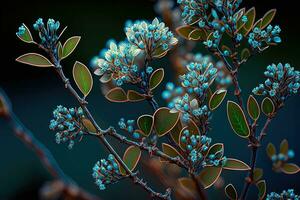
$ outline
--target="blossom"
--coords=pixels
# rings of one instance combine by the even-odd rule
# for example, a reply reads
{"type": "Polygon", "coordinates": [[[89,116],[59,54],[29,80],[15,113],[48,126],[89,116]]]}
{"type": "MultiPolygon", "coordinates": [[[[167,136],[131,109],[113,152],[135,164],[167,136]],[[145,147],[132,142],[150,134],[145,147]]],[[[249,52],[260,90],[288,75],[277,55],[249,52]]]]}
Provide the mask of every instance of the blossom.
{"type": "Polygon", "coordinates": [[[117,44],[113,41],[109,41],[109,48],[102,51],[103,57],[97,60],[98,65],[94,72],[96,75],[101,76],[100,80],[104,83],[114,79],[120,87],[124,83],[133,82],[137,81],[138,77],[138,67],[135,63],[135,59],[139,54],[141,50],[127,41],[124,41],[117,44]]]}
{"type": "Polygon", "coordinates": [[[107,159],[102,159],[95,164],[93,168],[93,177],[95,180],[95,184],[98,185],[99,189],[102,190],[106,189],[106,185],[109,184],[116,182],[120,179],[121,179],[122,176],[119,169],[119,165],[115,159],[115,157],[111,154],[110,153],[107,159]]]}
{"type": "Polygon", "coordinates": [[[167,26],[156,18],[150,23],[143,21],[137,21],[133,23],[128,23],[125,28],[126,34],[128,41],[134,45],[138,48],[145,51],[147,55],[151,58],[155,57],[159,57],[163,55],[173,46],[177,44],[178,40],[174,36],[167,26]]]}
{"type": "Polygon", "coordinates": [[[275,192],[271,192],[271,193],[267,195],[266,200],[299,200],[300,198],[300,196],[295,194],[294,189],[287,189],[289,190],[284,190],[279,194],[275,192]]]}
{"type": "Polygon", "coordinates": [[[300,72],[296,70],[292,67],[288,63],[283,65],[284,64],[278,63],[280,64],[272,64],[268,66],[267,65],[267,69],[264,73],[264,74],[267,78],[263,84],[259,84],[259,86],[255,87],[252,92],[257,95],[265,95],[270,97],[275,100],[277,100],[275,102],[279,101],[279,103],[284,101],[290,96],[298,93],[300,86],[300,72]]]}
{"type": "Polygon", "coordinates": [[[60,105],[53,111],[53,118],[55,118],[51,120],[49,125],[49,129],[56,132],[55,136],[56,140],[56,143],[60,144],[61,143],[69,142],[68,147],[70,149],[74,146],[74,141],[76,138],[80,138],[84,135],[85,129],[81,122],[81,119],[84,118],[83,110],[80,108],[67,108],[60,105]]]}

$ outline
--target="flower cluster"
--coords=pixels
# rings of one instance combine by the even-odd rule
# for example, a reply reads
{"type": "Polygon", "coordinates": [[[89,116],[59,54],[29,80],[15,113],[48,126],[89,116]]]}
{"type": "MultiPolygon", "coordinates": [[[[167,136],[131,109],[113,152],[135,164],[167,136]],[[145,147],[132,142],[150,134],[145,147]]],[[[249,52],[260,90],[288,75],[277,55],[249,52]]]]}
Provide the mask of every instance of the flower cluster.
{"type": "Polygon", "coordinates": [[[95,59],[97,66],[94,72],[96,75],[101,76],[101,82],[108,82],[113,78],[118,86],[120,86],[124,83],[131,82],[135,82],[137,78],[138,74],[138,66],[134,63],[135,57],[139,54],[141,50],[127,41],[124,41],[117,44],[113,41],[109,41],[108,44],[109,48],[102,51],[102,58],[95,59]]]}
{"type": "Polygon", "coordinates": [[[42,18],[39,18],[35,23],[33,26],[34,29],[39,32],[39,36],[41,40],[41,44],[44,48],[49,49],[56,50],[57,40],[58,42],[59,37],[57,34],[57,30],[59,29],[60,25],[59,21],[56,21],[52,19],[48,19],[46,27],[45,25],[42,18]]]}
{"type": "Polygon", "coordinates": [[[173,100],[170,104],[169,102],[169,106],[173,106],[174,104],[174,107],[170,107],[171,109],[173,108],[182,112],[182,117],[183,121],[188,122],[191,117],[191,116],[195,116],[196,118],[203,117],[208,117],[210,116],[210,112],[208,109],[207,105],[199,105],[199,103],[197,99],[195,98],[191,99],[192,97],[187,93],[186,92],[183,96],[179,96],[173,99],[173,100]]]}
{"type": "Polygon", "coordinates": [[[281,31],[280,27],[278,26],[276,26],[268,25],[266,29],[265,27],[265,30],[261,30],[260,28],[256,27],[253,30],[249,35],[248,40],[249,45],[254,49],[261,49],[267,46],[271,43],[281,43],[281,39],[279,35],[281,31]]]}
{"type": "Polygon", "coordinates": [[[120,128],[120,129],[124,130],[129,133],[132,134],[133,138],[138,139],[140,138],[140,133],[134,130],[136,129],[134,129],[135,121],[133,120],[127,120],[127,121],[123,118],[121,118],[118,123],[118,124],[120,128]]]}
{"type": "Polygon", "coordinates": [[[93,177],[95,180],[95,184],[100,188],[98,189],[102,190],[106,189],[106,185],[109,184],[115,183],[117,181],[122,178],[122,174],[120,173],[119,166],[115,158],[112,154],[109,154],[108,158],[106,159],[102,159],[95,164],[93,168],[93,177]]]}
{"type": "Polygon", "coordinates": [[[200,63],[195,63],[193,62],[189,64],[186,67],[188,71],[184,74],[179,77],[181,82],[182,86],[187,89],[188,93],[193,93],[200,97],[204,95],[205,92],[214,80],[217,74],[217,70],[212,63],[208,63],[204,62],[200,63]]]}
{"type": "Polygon", "coordinates": [[[26,29],[24,25],[22,25],[18,28],[18,32],[15,34],[20,37],[24,35],[26,31],[26,29]]]}
{"type": "Polygon", "coordinates": [[[181,144],[184,144],[185,150],[185,151],[188,155],[187,159],[191,162],[194,167],[198,168],[199,166],[203,167],[209,165],[217,166],[221,166],[225,165],[227,159],[221,155],[219,155],[220,152],[213,153],[208,155],[206,155],[209,149],[212,139],[204,135],[199,135],[191,134],[189,130],[187,129],[185,130],[184,130],[182,135],[180,139],[181,144]]]}
{"type": "Polygon", "coordinates": [[[298,93],[300,85],[300,72],[296,70],[288,64],[282,65],[284,64],[279,63],[278,65],[273,64],[268,66],[266,72],[265,70],[264,74],[267,78],[263,85],[261,84],[257,87],[253,89],[253,93],[259,95],[265,95],[269,96],[275,100],[276,103],[276,101],[283,102],[288,97],[291,95],[298,93]]]}
{"type": "Polygon", "coordinates": [[[177,44],[178,40],[174,36],[167,26],[166,28],[164,23],[155,18],[151,23],[144,21],[128,22],[125,28],[126,34],[128,41],[135,45],[137,47],[146,52],[146,54],[152,58],[161,54],[168,51],[171,47],[177,44]]]}
{"type": "Polygon", "coordinates": [[[70,149],[72,148],[74,144],[74,140],[77,138],[81,138],[83,136],[84,132],[84,127],[81,123],[81,119],[85,116],[84,115],[82,108],[67,108],[60,105],[53,111],[53,118],[55,118],[51,120],[49,125],[49,129],[56,132],[55,136],[56,138],[56,143],[59,144],[62,142],[65,143],[65,142],[69,142],[68,147],[70,149]]]}
{"type": "Polygon", "coordinates": [[[289,189],[287,190],[283,190],[281,194],[279,194],[275,192],[271,192],[271,193],[267,195],[266,200],[299,200],[300,198],[300,196],[295,194],[294,191],[294,189],[289,189]]]}
{"type": "Polygon", "coordinates": [[[293,150],[289,149],[286,154],[280,153],[278,155],[274,154],[271,158],[271,159],[274,165],[275,164],[279,162],[285,162],[289,160],[290,159],[294,158],[295,154],[293,150]]]}
{"type": "Polygon", "coordinates": [[[172,100],[176,97],[180,96],[184,93],[184,89],[180,86],[178,86],[176,87],[174,83],[170,82],[168,82],[165,87],[165,89],[162,93],[162,98],[167,101],[169,101],[168,107],[170,108],[174,108],[174,103],[175,102],[171,101],[172,100]]]}

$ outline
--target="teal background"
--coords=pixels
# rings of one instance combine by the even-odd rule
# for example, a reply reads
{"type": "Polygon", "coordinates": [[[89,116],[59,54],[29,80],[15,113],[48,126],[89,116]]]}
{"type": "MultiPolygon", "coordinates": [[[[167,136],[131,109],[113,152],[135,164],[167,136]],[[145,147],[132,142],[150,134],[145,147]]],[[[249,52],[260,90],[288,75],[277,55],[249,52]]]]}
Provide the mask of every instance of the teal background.
{"type": "MultiPolygon", "coordinates": [[[[59,20],[63,26],[67,24],[68,28],[62,39],[75,35],[81,35],[82,39],[75,52],[63,62],[66,73],[70,77],[73,63],[77,60],[86,63],[104,47],[107,40],[111,38],[121,40],[126,36],[123,32],[123,24],[128,19],[152,19],[157,15],[153,9],[153,2],[144,0],[136,1],[96,1],[64,2],[55,0],[47,2],[43,1],[10,2],[6,5],[1,7],[1,31],[2,35],[0,86],[6,91],[12,102],[15,113],[19,116],[26,126],[34,132],[35,136],[49,148],[65,172],[70,176],[82,187],[104,199],[147,199],[148,197],[139,187],[132,185],[130,181],[126,180],[111,186],[106,191],[99,191],[93,183],[91,175],[91,168],[97,160],[108,154],[96,140],[87,137],[80,143],[76,144],[73,150],[69,151],[65,145],[56,145],[53,133],[48,130],[48,124],[53,109],[60,104],[67,106],[75,106],[76,102],[65,90],[61,82],[51,69],[36,68],[15,63],[14,59],[21,54],[36,50],[33,46],[27,45],[16,39],[15,33],[20,24],[24,22],[30,27],[38,17],[46,18],[50,17],[59,20]]],[[[37,199],[37,190],[43,183],[51,178],[34,154],[18,140],[13,136],[12,132],[4,122],[0,120],[0,199],[37,199]]],[[[258,16],[262,16],[267,10],[275,7],[279,9],[274,22],[279,23],[283,31],[283,44],[273,47],[250,61],[241,69],[240,81],[245,101],[254,86],[263,81],[263,71],[269,63],[288,62],[299,70],[300,63],[299,52],[299,30],[297,20],[299,18],[294,1],[288,0],[283,1],[275,0],[262,1],[256,0],[243,2],[249,8],[255,4],[258,11],[258,16]]],[[[123,116],[134,119],[141,114],[150,113],[151,109],[145,102],[133,104],[116,104],[108,102],[100,93],[100,84],[94,76],[94,89],[89,97],[90,107],[97,120],[102,127],[117,125],[118,119],[123,116]]],[[[291,147],[296,151],[296,157],[293,161],[300,166],[299,129],[299,95],[289,99],[286,105],[280,112],[269,128],[269,134],[264,141],[264,145],[271,141],[278,147],[281,139],[288,138],[291,147]]],[[[225,154],[229,157],[235,157],[245,161],[249,160],[250,154],[246,141],[237,137],[230,129],[225,112],[225,104],[223,104],[214,115],[211,134],[215,142],[225,142],[225,154]]],[[[263,148],[260,148],[258,159],[258,166],[264,168],[268,191],[279,191],[293,187],[300,193],[300,176],[279,174],[271,172],[271,164],[268,159],[263,148]]],[[[244,172],[224,172],[226,183],[232,182],[240,192],[245,174],[244,172]]],[[[144,176],[155,186],[157,190],[163,191],[158,181],[148,171],[144,176]]],[[[167,59],[163,59],[163,67],[170,73],[171,66],[167,59]]],[[[213,188],[208,190],[211,199],[219,199],[213,188]]],[[[256,195],[255,187],[252,187],[249,194],[249,199],[255,199],[256,195]]],[[[227,99],[235,100],[233,96],[228,95],[227,99]]],[[[165,81],[173,79],[170,74],[165,81]]],[[[160,99],[160,94],[158,90],[156,94],[160,99]]],[[[165,105],[163,101],[159,101],[161,105],[165,105]]],[[[120,154],[123,148],[119,147],[120,154]]],[[[117,146],[120,144],[112,142],[117,146]]]]}

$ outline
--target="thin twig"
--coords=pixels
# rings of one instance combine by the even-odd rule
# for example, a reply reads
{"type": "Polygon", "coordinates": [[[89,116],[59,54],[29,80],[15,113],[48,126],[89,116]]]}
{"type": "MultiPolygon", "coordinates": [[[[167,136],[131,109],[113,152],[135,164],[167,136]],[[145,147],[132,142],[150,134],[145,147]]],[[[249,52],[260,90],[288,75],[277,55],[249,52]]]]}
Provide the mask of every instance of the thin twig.
{"type": "Polygon", "coordinates": [[[165,194],[158,193],[156,192],[148,186],[147,185],[143,180],[138,177],[137,178],[137,173],[133,173],[124,162],[122,159],[115,150],[106,139],[103,131],[99,126],[92,115],[87,107],[88,102],[83,98],[81,98],[74,88],[72,86],[68,78],[65,76],[61,66],[58,60],[57,61],[51,52],[50,55],[52,61],[55,65],[55,69],[65,85],[66,89],[68,89],[71,94],[75,97],[85,113],[87,118],[90,120],[97,131],[97,137],[108,150],[110,153],[114,155],[116,159],[129,175],[129,178],[136,184],[140,185],[144,190],[150,194],[151,198],[154,198],[168,200],[171,198],[170,195],[170,190],[168,189],[166,190],[165,194]]]}
{"type": "Polygon", "coordinates": [[[63,172],[59,165],[52,154],[46,146],[37,139],[31,131],[27,128],[25,126],[14,113],[11,109],[7,109],[7,112],[3,113],[5,115],[1,115],[8,123],[14,132],[15,136],[22,142],[27,146],[34,152],[46,169],[54,179],[60,180],[63,184],[63,193],[67,195],[67,196],[71,196],[77,199],[84,200],[99,200],[99,198],[95,196],[88,193],[81,188],[77,186],[75,182],[63,172]]]}

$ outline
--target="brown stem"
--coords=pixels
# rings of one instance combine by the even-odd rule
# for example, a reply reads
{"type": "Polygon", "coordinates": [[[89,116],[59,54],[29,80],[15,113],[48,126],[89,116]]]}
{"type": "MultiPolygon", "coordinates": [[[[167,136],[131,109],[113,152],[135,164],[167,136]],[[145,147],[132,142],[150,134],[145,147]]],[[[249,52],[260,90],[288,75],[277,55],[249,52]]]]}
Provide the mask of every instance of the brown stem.
{"type": "Polygon", "coordinates": [[[64,82],[65,86],[76,99],[84,111],[88,119],[90,120],[97,131],[97,137],[102,143],[109,151],[110,153],[114,155],[116,159],[129,175],[129,178],[136,184],[140,185],[145,191],[149,193],[151,197],[161,199],[167,200],[170,199],[170,191],[168,188],[165,193],[165,194],[158,193],[152,190],[143,180],[138,177],[137,178],[137,173],[133,173],[124,162],[122,159],[115,150],[106,139],[103,131],[99,126],[92,115],[87,107],[88,102],[84,99],[79,96],[79,95],[72,86],[70,82],[66,77],[62,69],[62,66],[56,61],[54,56],[53,55],[49,57],[51,57],[53,62],[56,63],[55,67],[56,71],[62,80],[64,82]]]}

